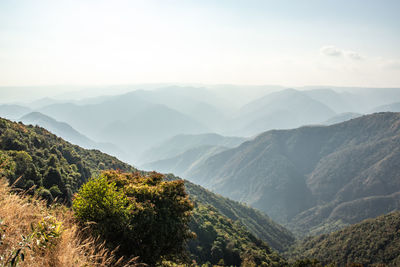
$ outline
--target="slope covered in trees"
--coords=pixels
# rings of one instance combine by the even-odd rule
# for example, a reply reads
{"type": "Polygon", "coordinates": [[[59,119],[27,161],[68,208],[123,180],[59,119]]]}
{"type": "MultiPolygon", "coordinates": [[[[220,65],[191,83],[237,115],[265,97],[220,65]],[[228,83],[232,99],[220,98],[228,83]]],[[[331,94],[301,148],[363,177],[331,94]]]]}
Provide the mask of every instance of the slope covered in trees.
{"type": "Polygon", "coordinates": [[[198,264],[211,263],[212,265],[235,266],[280,266],[285,265],[286,261],[277,253],[272,251],[270,247],[252,234],[239,222],[228,219],[211,206],[205,206],[201,204],[197,204],[194,209],[191,224],[191,228],[196,234],[197,238],[190,241],[188,245],[189,250],[198,264]]]}
{"type": "Polygon", "coordinates": [[[235,200],[246,202],[263,211],[279,222],[286,223],[297,232],[320,231],[328,230],[329,225],[342,225],[359,222],[364,219],[374,217],[400,208],[397,194],[400,190],[400,172],[398,162],[400,158],[400,113],[378,113],[330,126],[303,127],[292,130],[275,130],[266,132],[234,149],[227,150],[209,158],[185,177],[190,180],[235,200]]]}
{"type": "Polygon", "coordinates": [[[399,249],[400,237],[400,212],[394,212],[372,219],[368,219],[357,224],[345,228],[336,232],[308,238],[298,243],[289,254],[292,259],[301,258],[314,258],[318,260],[323,264],[334,263],[339,266],[345,266],[352,263],[358,263],[367,266],[382,264],[389,266],[400,266],[400,253],[399,249]]]}
{"type": "MultiPolygon", "coordinates": [[[[23,189],[30,189],[45,198],[52,200],[57,197],[63,201],[70,202],[73,194],[84,183],[91,177],[96,176],[103,170],[112,169],[117,169],[127,172],[136,172],[135,168],[97,150],[88,150],[72,145],[42,128],[34,126],[26,126],[21,123],[14,123],[4,119],[0,119],[0,143],[1,163],[8,162],[8,167],[4,172],[10,182],[23,189]]],[[[292,234],[282,227],[274,223],[263,214],[229,200],[221,198],[206,190],[187,182],[185,185],[191,197],[199,205],[214,205],[214,212],[220,221],[236,221],[235,224],[242,225],[240,229],[236,234],[229,237],[233,230],[223,234],[235,242],[241,240],[241,246],[252,247],[252,251],[257,251],[262,254],[269,253],[264,251],[266,245],[260,239],[270,243],[273,248],[282,250],[286,246],[290,245],[294,240],[292,234]],[[242,232],[251,239],[243,237],[242,232]],[[252,233],[245,229],[246,225],[252,233]],[[282,242],[278,241],[282,235],[282,242]],[[253,240],[259,240],[255,244],[253,240]]],[[[249,252],[246,257],[248,258],[253,254],[249,252]]],[[[178,178],[170,176],[169,180],[178,178]]]]}
{"type": "Polygon", "coordinates": [[[13,162],[8,176],[11,183],[17,182],[17,186],[26,190],[36,185],[35,191],[45,198],[52,199],[56,197],[64,199],[66,201],[70,201],[73,193],[90,177],[102,170],[107,169],[119,169],[127,171],[134,171],[135,168],[118,160],[117,158],[106,155],[97,150],[86,150],[78,146],[69,143],[40,127],[35,126],[26,126],[21,123],[14,123],[4,119],[0,119],[0,155],[3,161],[8,160],[13,162]]]}
{"type": "Polygon", "coordinates": [[[213,193],[206,189],[198,185],[192,183],[186,180],[185,184],[187,191],[195,203],[200,203],[204,205],[213,207],[215,209],[220,213],[233,221],[237,221],[246,226],[246,228],[258,238],[266,242],[273,248],[279,251],[283,251],[295,241],[293,234],[285,228],[275,222],[262,212],[245,205],[213,193]]]}

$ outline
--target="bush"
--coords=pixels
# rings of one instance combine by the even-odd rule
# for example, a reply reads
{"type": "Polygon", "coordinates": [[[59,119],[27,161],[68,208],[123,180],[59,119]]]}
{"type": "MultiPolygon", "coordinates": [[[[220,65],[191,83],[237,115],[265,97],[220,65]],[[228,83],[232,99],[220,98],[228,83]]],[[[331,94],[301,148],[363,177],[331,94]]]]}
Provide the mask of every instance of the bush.
{"type": "Polygon", "coordinates": [[[96,222],[96,227],[95,231],[103,236],[107,240],[118,239],[122,234],[127,225],[129,210],[130,208],[126,197],[123,192],[117,189],[114,183],[109,182],[105,176],[99,176],[101,177],[91,179],[80,189],[73,202],[73,208],[77,219],[82,222],[96,222]]]}
{"type": "Polygon", "coordinates": [[[141,261],[151,264],[167,259],[183,258],[186,240],[192,237],[188,224],[193,207],[185,191],[183,181],[164,181],[162,174],[154,173],[144,176],[139,173],[123,173],[116,171],[106,171],[96,178],[90,179],[78,192],[73,202],[73,207],[76,217],[81,223],[92,222],[96,224],[89,224],[95,233],[99,234],[106,242],[111,249],[119,247],[120,256],[139,256],[141,261]]]}

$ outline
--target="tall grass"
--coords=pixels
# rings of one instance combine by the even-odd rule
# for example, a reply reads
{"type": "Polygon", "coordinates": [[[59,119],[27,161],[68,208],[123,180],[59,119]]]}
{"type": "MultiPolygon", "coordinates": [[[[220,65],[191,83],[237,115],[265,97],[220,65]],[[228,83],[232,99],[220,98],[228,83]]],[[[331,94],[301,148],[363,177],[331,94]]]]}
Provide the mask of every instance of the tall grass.
{"type": "Polygon", "coordinates": [[[130,261],[122,259],[116,259],[113,251],[109,251],[99,240],[92,238],[83,238],[82,231],[74,221],[72,211],[61,205],[54,204],[49,207],[45,201],[33,196],[27,194],[23,192],[15,193],[4,178],[0,178],[0,266],[38,266],[42,267],[73,266],[132,266],[137,265],[134,259],[130,261]]]}

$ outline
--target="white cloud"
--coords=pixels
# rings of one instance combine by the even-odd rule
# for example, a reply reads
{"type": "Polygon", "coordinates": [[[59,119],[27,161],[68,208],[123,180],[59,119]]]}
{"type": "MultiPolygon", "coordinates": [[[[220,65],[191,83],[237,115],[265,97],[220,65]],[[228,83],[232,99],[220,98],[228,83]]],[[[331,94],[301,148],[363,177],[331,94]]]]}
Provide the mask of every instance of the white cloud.
{"type": "Polygon", "coordinates": [[[354,51],[350,50],[341,49],[331,45],[328,46],[324,46],[320,49],[320,53],[325,56],[332,57],[341,57],[343,56],[349,59],[354,60],[362,60],[365,58],[358,53],[354,51]]]}
{"type": "Polygon", "coordinates": [[[352,51],[345,51],[346,56],[351,59],[356,60],[361,60],[364,58],[361,55],[356,52],[352,51]]]}
{"type": "Polygon", "coordinates": [[[321,54],[322,54],[326,56],[338,57],[342,56],[343,52],[343,51],[339,49],[334,46],[325,46],[320,49],[321,54]]]}

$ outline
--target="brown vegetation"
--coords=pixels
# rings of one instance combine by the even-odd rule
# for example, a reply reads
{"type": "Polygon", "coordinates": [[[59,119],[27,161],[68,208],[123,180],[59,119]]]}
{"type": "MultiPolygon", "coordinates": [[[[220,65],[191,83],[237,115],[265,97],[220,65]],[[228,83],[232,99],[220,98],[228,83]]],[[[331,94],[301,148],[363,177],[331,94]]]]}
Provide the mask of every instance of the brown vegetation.
{"type": "Polygon", "coordinates": [[[17,194],[13,192],[5,179],[0,179],[0,266],[39,266],[43,267],[50,266],[107,266],[121,264],[122,260],[117,261],[113,253],[104,248],[102,244],[92,238],[83,238],[77,226],[73,220],[72,211],[60,205],[56,205],[47,207],[45,201],[21,193],[17,194]]]}

